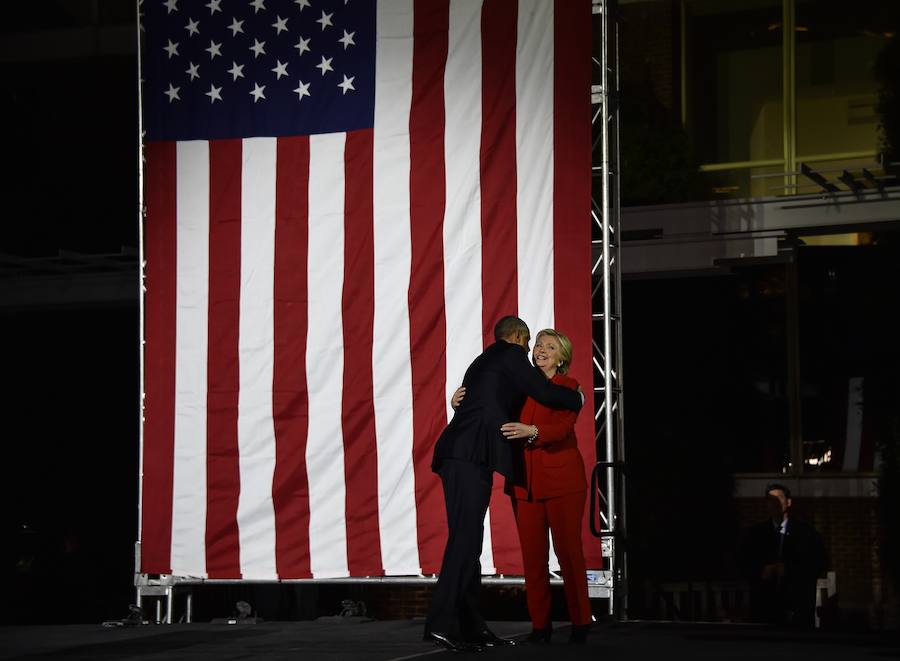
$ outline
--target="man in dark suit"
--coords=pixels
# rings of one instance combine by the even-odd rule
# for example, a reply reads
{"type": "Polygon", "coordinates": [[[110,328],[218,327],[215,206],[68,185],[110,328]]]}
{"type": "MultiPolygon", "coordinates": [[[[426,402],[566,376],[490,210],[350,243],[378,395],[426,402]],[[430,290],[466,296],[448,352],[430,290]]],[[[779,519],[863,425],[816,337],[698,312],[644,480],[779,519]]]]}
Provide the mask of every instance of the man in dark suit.
{"type": "Polygon", "coordinates": [[[547,406],[578,411],[584,402],[580,392],[552,384],[529,363],[527,356],[530,334],[527,324],[517,317],[507,316],[498,321],[494,330],[496,342],[488,347],[467,369],[462,385],[466,388],[465,398],[436,444],[431,468],[440,475],[444,491],[448,525],[448,539],[439,576],[426,621],[425,638],[453,651],[473,651],[485,646],[512,644],[490,631],[479,612],[477,600],[481,582],[480,556],[484,531],[483,523],[490,499],[494,470],[510,479],[513,474],[513,453],[509,441],[502,436],[501,425],[517,419],[527,395],[547,406]]]}
{"type": "Polygon", "coordinates": [[[817,531],[809,524],[798,519],[791,513],[792,501],[789,489],[781,484],[768,485],[766,496],[770,517],[749,529],[742,551],[742,560],[751,588],[751,609],[755,621],[810,629],[814,625],[816,580],[827,567],[823,542],[817,531]]]}

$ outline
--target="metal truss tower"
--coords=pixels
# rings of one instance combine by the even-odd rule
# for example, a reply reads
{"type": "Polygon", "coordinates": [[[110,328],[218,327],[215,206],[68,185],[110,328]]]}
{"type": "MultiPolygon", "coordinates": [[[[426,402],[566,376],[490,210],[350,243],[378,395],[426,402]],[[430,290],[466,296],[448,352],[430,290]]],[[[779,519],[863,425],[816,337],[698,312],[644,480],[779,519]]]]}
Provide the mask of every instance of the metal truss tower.
{"type": "Polygon", "coordinates": [[[598,462],[593,471],[590,509],[592,533],[601,538],[603,556],[607,562],[605,576],[609,599],[609,613],[624,618],[627,611],[627,582],[625,542],[625,495],[621,293],[618,98],[618,13],[616,0],[592,0],[593,22],[592,113],[592,287],[593,361],[595,372],[595,437],[598,462]]]}

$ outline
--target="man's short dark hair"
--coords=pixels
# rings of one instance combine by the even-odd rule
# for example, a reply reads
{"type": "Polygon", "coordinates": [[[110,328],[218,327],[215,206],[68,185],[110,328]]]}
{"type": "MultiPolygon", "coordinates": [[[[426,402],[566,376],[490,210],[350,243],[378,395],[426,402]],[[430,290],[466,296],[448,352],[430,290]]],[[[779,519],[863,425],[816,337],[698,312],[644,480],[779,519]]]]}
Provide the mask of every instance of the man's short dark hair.
{"type": "Polygon", "coordinates": [[[528,335],[530,332],[526,323],[521,319],[513,315],[509,315],[500,319],[496,324],[494,328],[494,332],[495,340],[499,341],[512,336],[519,332],[528,335]]]}
{"type": "Polygon", "coordinates": [[[770,491],[775,490],[781,490],[784,494],[785,498],[790,499],[791,495],[790,489],[781,484],[777,483],[772,483],[766,487],[766,490],[765,494],[768,495],[770,491]]]}

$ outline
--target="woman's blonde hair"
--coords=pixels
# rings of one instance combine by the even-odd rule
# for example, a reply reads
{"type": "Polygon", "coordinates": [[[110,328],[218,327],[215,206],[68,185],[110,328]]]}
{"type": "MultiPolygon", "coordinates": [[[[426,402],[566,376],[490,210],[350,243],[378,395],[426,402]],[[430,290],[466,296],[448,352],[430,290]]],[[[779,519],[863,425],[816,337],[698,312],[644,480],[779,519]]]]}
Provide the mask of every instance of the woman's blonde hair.
{"type": "Polygon", "coordinates": [[[559,346],[559,351],[562,362],[557,368],[557,372],[561,374],[566,374],[571,363],[573,352],[572,344],[567,336],[552,328],[549,328],[539,331],[535,339],[535,344],[543,336],[549,336],[555,339],[559,346]]]}

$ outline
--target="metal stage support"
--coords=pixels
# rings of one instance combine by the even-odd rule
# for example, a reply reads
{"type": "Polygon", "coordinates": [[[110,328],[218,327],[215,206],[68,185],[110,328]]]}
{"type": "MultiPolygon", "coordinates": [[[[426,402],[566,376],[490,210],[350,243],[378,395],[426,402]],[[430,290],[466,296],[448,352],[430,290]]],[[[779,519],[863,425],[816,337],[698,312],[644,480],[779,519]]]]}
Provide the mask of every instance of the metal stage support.
{"type": "Polygon", "coordinates": [[[595,437],[598,461],[592,474],[590,498],[591,531],[601,539],[603,557],[609,562],[604,572],[606,587],[604,596],[609,598],[609,613],[621,619],[627,613],[627,580],[625,544],[625,495],[621,293],[618,98],[618,0],[592,0],[593,21],[592,126],[593,132],[592,167],[592,288],[593,362],[595,370],[595,437]]]}

